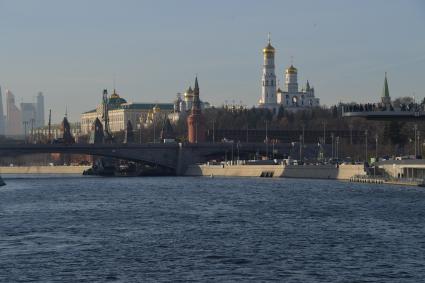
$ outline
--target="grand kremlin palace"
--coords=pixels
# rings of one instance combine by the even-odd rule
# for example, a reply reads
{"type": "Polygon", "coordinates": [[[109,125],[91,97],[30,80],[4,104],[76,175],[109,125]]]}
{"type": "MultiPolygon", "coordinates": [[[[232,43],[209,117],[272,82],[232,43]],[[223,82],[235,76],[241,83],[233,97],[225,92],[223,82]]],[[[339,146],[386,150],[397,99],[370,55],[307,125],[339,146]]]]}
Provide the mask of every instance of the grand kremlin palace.
{"type": "MultiPolygon", "coordinates": [[[[109,128],[111,132],[116,132],[125,131],[128,121],[130,121],[134,129],[147,126],[145,124],[152,120],[157,116],[164,116],[173,112],[174,103],[128,103],[125,99],[120,97],[115,90],[110,96],[108,100],[109,128]]],[[[85,112],[81,116],[81,134],[89,134],[92,130],[93,124],[97,117],[101,121],[103,121],[103,106],[101,102],[95,109],[85,112]]]]}

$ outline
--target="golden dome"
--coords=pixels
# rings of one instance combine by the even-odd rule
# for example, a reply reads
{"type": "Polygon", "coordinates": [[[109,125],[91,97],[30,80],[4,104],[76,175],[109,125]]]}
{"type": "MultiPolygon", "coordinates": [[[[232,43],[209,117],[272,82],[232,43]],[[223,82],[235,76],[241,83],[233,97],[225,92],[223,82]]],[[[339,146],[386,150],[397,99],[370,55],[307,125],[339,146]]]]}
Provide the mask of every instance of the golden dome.
{"type": "Polygon", "coordinates": [[[152,110],[153,110],[153,113],[159,113],[161,109],[160,108],[160,107],[156,106],[158,105],[155,105],[152,110]]]}
{"type": "Polygon", "coordinates": [[[290,67],[286,69],[286,73],[289,74],[297,74],[297,70],[292,64],[290,67]]]}
{"type": "Polygon", "coordinates": [[[119,98],[121,97],[117,94],[115,89],[114,89],[112,94],[111,94],[110,98],[119,98]]]}
{"type": "Polygon", "coordinates": [[[267,46],[263,49],[263,53],[275,53],[275,48],[271,45],[270,41],[267,46]]]}
{"type": "Polygon", "coordinates": [[[193,97],[193,91],[191,87],[191,85],[184,94],[184,97],[193,97]]]}

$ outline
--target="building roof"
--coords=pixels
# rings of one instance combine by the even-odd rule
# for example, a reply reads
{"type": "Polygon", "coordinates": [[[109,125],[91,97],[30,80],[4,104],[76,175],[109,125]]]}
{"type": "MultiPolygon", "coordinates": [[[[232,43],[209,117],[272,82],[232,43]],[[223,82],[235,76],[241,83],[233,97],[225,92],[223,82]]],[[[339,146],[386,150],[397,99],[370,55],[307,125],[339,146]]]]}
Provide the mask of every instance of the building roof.
{"type": "Polygon", "coordinates": [[[92,113],[96,112],[96,109],[94,109],[81,113],[84,114],[92,113]]]}
{"type": "MultiPolygon", "coordinates": [[[[160,109],[161,110],[170,110],[170,111],[174,109],[174,104],[172,103],[124,103],[108,109],[111,110],[125,109],[146,110],[151,110],[156,107],[160,109]]],[[[84,114],[95,113],[97,109],[93,109],[82,113],[84,114]]]]}
{"type": "Polygon", "coordinates": [[[114,88],[113,92],[108,100],[108,104],[111,106],[118,106],[124,103],[127,103],[127,101],[123,98],[120,97],[118,93],[117,94],[115,89],[114,88]]]}
{"type": "Polygon", "coordinates": [[[162,110],[173,110],[174,108],[174,104],[172,103],[124,103],[126,104],[122,104],[120,108],[125,109],[131,109],[148,110],[152,109],[155,107],[159,108],[162,110]]]}

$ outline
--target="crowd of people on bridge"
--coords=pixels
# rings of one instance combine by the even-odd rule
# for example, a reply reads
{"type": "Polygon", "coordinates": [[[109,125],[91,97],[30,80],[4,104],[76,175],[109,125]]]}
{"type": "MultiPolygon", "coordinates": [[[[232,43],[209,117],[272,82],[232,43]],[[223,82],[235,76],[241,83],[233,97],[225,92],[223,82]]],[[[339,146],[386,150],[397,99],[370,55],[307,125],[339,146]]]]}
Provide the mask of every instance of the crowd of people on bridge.
{"type": "Polygon", "coordinates": [[[410,103],[406,104],[402,103],[398,107],[394,107],[392,104],[386,105],[382,103],[369,103],[365,104],[346,104],[342,106],[344,112],[368,112],[387,111],[391,111],[414,112],[420,112],[425,111],[425,106],[422,102],[421,104],[415,103],[410,103]]]}

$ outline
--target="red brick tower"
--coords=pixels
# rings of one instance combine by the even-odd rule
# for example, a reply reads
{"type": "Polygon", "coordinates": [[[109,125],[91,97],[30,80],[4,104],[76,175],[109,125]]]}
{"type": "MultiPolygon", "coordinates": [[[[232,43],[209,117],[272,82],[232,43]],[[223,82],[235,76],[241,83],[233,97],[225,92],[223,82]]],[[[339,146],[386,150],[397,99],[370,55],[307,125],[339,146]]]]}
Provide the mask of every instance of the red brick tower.
{"type": "Polygon", "coordinates": [[[188,125],[188,139],[189,143],[205,142],[205,121],[201,111],[201,108],[199,96],[199,89],[197,77],[196,76],[195,83],[193,94],[193,99],[191,113],[187,119],[188,125]]]}

